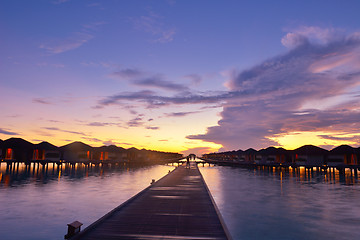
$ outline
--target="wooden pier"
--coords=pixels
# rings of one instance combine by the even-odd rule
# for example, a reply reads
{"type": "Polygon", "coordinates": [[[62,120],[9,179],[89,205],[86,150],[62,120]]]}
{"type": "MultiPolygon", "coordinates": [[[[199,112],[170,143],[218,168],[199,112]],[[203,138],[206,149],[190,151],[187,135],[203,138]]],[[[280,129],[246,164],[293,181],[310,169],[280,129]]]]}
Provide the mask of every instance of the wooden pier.
{"type": "Polygon", "coordinates": [[[95,222],[70,239],[72,240],[83,239],[81,240],[100,239],[106,240],[115,239],[231,239],[221,216],[196,164],[192,163],[188,169],[183,165],[178,167],[173,171],[109,213],[95,222]]]}

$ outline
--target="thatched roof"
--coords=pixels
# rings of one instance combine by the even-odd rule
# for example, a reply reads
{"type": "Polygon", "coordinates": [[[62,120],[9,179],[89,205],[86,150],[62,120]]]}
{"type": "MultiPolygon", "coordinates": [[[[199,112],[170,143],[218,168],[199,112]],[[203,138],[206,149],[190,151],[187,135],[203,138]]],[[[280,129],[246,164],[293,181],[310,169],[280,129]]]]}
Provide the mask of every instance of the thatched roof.
{"type": "Polygon", "coordinates": [[[294,152],[294,153],[302,155],[324,155],[328,153],[328,151],[322,148],[312,145],[306,145],[301,147],[300,147],[292,151],[294,152]]]}
{"type": "Polygon", "coordinates": [[[348,145],[342,145],[340,146],[339,146],[335,148],[330,151],[331,154],[354,154],[358,153],[359,150],[356,148],[354,148],[348,145]]]}
{"type": "Polygon", "coordinates": [[[44,141],[45,142],[38,143],[40,144],[36,144],[35,143],[34,148],[38,149],[47,150],[56,150],[60,149],[58,147],[54,145],[44,141]]]}
{"type": "Polygon", "coordinates": [[[78,142],[75,142],[65,145],[59,148],[62,150],[79,151],[88,151],[93,149],[94,148],[90,146],[81,142],[77,141],[78,142]]]}
{"type": "Polygon", "coordinates": [[[21,138],[10,138],[6,140],[2,144],[4,148],[24,149],[32,149],[34,145],[31,143],[21,138]]]}

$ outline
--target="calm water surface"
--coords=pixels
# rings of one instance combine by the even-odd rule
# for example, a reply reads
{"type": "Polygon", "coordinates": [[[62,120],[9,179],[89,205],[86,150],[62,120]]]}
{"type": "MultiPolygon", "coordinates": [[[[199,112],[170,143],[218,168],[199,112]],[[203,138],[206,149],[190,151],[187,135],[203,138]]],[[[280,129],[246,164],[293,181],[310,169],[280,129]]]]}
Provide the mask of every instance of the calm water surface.
{"type": "Polygon", "coordinates": [[[67,223],[78,220],[87,226],[135,194],[149,185],[152,179],[158,180],[175,167],[169,166],[160,166],[129,168],[125,166],[86,167],[82,165],[71,167],[64,164],[59,168],[51,164],[44,166],[40,164],[33,164],[29,167],[23,164],[13,165],[11,169],[7,169],[6,164],[2,163],[0,167],[0,239],[5,240],[9,239],[40,240],[63,239],[67,231],[67,223]]]}
{"type": "Polygon", "coordinates": [[[356,178],[348,172],[344,178],[337,174],[309,172],[302,169],[298,172],[286,171],[253,170],[216,166],[214,167],[204,167],[200,169],[210,189],[229,230],[234,239],[356,239],[360,239],[360,186],[356,178]]]}
{"type": "MultiPolygon", "coordinates": [[[[357,179],[348,173],[345,177],[341,177],[337,174],[297,171],[272,171],[261,169],[253,170],[216,166],[200,168],[234,240],[236,239],[360,239],[360,185],[357,179]]],[[[129,168],[123,165],[90,167],[79,165],[71,167],[64,164],[60,167],[51,165],[44,166],[33,163],[29,168],[22,164],[14,165],[9,170],[3,162],[0,166],[0,239],[5,240],[10,239],[41,240],[62,239],[66,232],[66,224],[76,220],[82,221],[85,227],[144,188],[148,186],[152,178],[157,180],[175,167],[169,166],[158,166],[129,168]]]]}

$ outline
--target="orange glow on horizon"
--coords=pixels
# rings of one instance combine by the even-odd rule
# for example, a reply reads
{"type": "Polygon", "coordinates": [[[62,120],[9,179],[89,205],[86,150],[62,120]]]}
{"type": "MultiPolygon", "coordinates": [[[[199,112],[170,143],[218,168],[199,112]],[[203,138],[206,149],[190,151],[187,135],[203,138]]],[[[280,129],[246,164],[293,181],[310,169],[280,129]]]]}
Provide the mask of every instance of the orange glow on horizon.
{"type": "Polygon", "coordinates": [[[341,140],[327,139],[321,136],[335,136],[339,138],[349,138],[360,135],[351,134],[351,135],[340,133],[318,132],[292,132],[285,134],[281,134],[273,136],[268,138],[279,143],[278,147],[284,147],[285,149],[292,150],[305,145],[313,145],[321,147],[331,146],[350,145],[358,145],[359,143],[349,140],[341,140]]]}

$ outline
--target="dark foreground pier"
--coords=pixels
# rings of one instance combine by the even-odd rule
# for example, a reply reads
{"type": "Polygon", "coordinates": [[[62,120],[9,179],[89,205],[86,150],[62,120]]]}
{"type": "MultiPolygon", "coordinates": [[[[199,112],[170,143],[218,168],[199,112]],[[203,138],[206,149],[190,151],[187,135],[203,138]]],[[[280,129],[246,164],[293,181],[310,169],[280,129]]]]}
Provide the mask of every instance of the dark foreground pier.
{"type": "Polygon", "coordinates": [[[93,239],[113,240],[114,239],[231,239],[226,227],[206,185],[195,163],[193,163],[189,169],[182,165],[132,198],[118,207],[71,238],[71,240],[82,239],[82,240],[93,239]]]}

